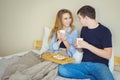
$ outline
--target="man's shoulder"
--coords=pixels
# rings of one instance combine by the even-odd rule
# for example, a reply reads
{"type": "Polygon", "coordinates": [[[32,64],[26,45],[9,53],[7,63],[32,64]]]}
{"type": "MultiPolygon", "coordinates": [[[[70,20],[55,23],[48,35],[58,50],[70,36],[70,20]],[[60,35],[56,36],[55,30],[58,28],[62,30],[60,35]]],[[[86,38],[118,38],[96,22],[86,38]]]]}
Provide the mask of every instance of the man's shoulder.
{"type": "Polygon", "coordinates": [[[100,28],[104,31],[106,32],[110,32],[110,29],[104,25],[103,24],[99,24],[100,28]]]}

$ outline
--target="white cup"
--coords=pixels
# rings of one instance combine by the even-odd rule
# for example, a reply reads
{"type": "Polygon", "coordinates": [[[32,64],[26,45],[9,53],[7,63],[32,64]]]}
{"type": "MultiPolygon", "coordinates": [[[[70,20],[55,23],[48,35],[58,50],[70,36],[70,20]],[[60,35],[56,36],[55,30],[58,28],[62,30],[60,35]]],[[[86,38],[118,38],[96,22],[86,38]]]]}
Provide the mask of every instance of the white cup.
{"type": "Polygon", "coordinates": [[[80,48],[80,44],[79,46],[78,43],[79,41],[83,41],[83,38],[77,38],[77,47],[80,48]]]}
{"type": "Polygon", "coordinates": [[[65,34],[65,30],[60,30],[59,29],[60,33],[65,34]]]}

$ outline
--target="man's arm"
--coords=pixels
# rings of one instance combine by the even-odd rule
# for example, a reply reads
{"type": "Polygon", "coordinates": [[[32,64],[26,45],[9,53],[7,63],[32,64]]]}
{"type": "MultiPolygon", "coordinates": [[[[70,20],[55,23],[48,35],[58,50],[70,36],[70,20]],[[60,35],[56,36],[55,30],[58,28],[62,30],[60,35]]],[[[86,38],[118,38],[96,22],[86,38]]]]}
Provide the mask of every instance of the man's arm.
{"type": "Polygon", "coordinates": [[[95,54],[99,56],[107,59],[111,58],[112,52],[112,48],[108,48],[100,49],[93,46],[89,44],[87,48],[89,50],[95,54]]]}
{"type": "Polygon", "coordinates": [[[85,41],[79,41],[79,44],[81,48],[84,48],[89,50],[95,54],[106,59],[112,58],[111,57],[112,53],[112,48],[111,47],[109,48],[100,49],[90,44],[85,41]]]}

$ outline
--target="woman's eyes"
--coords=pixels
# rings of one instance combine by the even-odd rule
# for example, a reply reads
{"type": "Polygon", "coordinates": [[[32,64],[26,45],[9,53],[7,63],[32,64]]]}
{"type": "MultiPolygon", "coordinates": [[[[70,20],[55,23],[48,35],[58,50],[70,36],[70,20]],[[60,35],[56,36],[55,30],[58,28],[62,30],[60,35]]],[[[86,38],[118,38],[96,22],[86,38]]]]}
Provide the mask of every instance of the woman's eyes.
{"type": "Polygon", "coordinates": [[[65,20],[70,19],[72,18],[70,17],[68,18],[64,18],[65,20]]]}

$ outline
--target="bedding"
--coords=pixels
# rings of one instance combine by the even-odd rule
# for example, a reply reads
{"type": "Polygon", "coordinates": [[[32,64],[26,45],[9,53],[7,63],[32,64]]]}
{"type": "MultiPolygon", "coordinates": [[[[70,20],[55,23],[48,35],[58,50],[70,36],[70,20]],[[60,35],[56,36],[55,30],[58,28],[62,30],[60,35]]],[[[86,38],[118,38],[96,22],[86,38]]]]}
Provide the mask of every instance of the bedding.
{"type": "Polygon", "coordinates": [[[43,41],[42,39],[43,43],[41,50],[40,48],[40,54],[39,52],[40,55],[44,52],[49,49],[48,40],[48,39],[51,29],[47,27],[44,28],[44,32],[43,41]]]}
{"type": "MultiPolygon", "coordinates": [[[[47,61],[43,63],[43,61],[35,51],[30,51],[25,54],[23,55],[16,55],[9,57],[7,55],[7,59],[6,57],[1,58],[0,61],[0,79],[3,80],[4,80],[4,79],[4,78],[8,78],[8,76],[10,76],[9,80],[86,80],[90,80],[88,79],[70,79],[61,77],[57,75],[57,66],[59,65],[54,63],[47,61]],[[50,67],[50,64],[52,63],[53,66],[50,67]],[[35,76],[32,74],[36,74],[36,76],[35,76]],[[31,79],[31,75],[32,77],[32,79],[31,79]],[[46,64],[47,66],[44,65],[46,64]]],[[[120,72],[115,70],[114,69],[113,74],[115,78],[115,80],[119,80],[120,78],[120,72]]],[[[7,80],[9,79],[5,79],[6,80],[7,80]]]]}
{"type": "MultiPolygon", "coordinates": [[[[1,68],[0,66],[0,72],[3,68],[3,72],[1,72],[1,80],[75,80],[75,79],[71,79],[63,78],[57,75],[57,70],[58,64],[54,63],[50,61],[46,61],[40,58],[40,57],[37,52],[36,54],[34,51],[29,51],[31,52],[28,52],[22,56],[15,56],[17,55],[7,58],[1,58],[0,63],[3,67],[1,68]],[[11,58],[11,63],[10,61],[11,58]],[[4,64],[5,63],[7,64],[4,64]]],[[[87,80],[85,79],[76,79],[78,80],[87,80]]]]}

